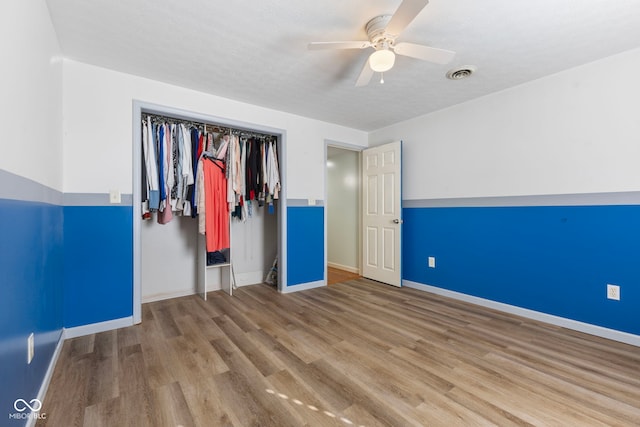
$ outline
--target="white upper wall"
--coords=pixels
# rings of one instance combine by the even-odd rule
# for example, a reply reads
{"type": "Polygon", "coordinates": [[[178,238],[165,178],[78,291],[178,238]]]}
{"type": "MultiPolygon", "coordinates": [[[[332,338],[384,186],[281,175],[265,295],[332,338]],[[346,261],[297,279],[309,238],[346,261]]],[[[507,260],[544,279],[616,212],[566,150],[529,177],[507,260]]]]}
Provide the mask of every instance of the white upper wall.
{"type": "Polygon", "coordinates": [[[381,129],[370,134],[369,143],[373,146],[399,139],[403,140],[403,199],[420,199],[636,191],[640,189],[640,81],[631,70],[640,70],[640,48],[572,69],[507,90],[381,129]]]}
{"type": "Polygon", "coordinates": [[[132,193],[132,110],[133,99],[141,101],[252,124],[286,130],[286,166],[287,198],[302,199],[324,199],[324,142],[326,138],[366,147],[368,136],[365,132],[231,100],[131,75],[113,71],[65,59],[63,76],[64,86],[64,191],[80,193],[106,193],[111,189],[117,189],[125,193],[132,193]]]}
{"type": "Polygon", "coordinates": [[[56,35],[44,0],[5,0],[0,15],[0,52],[2,59],[0,70],[0,119],[2,134],[0,141],[0,169],[28,178],[57,190],[62,190],[62,60],[56,35]]]}

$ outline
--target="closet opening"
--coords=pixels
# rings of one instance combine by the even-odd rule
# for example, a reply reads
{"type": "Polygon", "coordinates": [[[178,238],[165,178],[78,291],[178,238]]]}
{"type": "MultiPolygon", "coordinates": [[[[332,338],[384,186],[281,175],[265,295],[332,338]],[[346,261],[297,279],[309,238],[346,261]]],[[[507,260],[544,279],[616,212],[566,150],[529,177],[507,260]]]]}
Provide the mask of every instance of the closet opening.
{"type": "MultiPolygon", "coordinates": [[[[142,303],[183,296],[197,293],[206,297],[206,292],[223,289],[231,293],[233,287],[262,283],[269,277],[280,292],[286,284],[286,247],[286,206],[284,173],[285,167],[285,134],[283,130],[152,104],[135,101],[133,115],[133,136],[134,156],[133,175],[134,189],[133,200],[134,280],[133,301],[134,323],[140,323],[142,303]],[[239,162],[244,146],[246,162],[251,151],[265,156],[256,160],[262,167],[269,154],[276,154],[273,159],[279,171],[279,190],[275,195],[251,193],[252,201],[245,186],[241,192],[242,202],[237,206],[231,203],[228,224],[228,251],[222,247],[217,255],[208,250],[205,237],[200,232],[199,218],[191,214],[191,203],[197,204],[197,198],[184,203],[176,193],[177,172],[173,188],[173,210],[170,222],[156,209],[149,212],[149,195],[145,163],[144,132],[148,127],[147,122],[173,124],[175,129],[184,126],[188,133],[195,132],[195,138],[204,144],[202,151],[208,148],[225,159],[202,159],[221,166],[219,172],[224,175],[229,154],[221,153],[223,142],[237,141],[238,167],[243,169],[238,176],[246,176],[246,165],[239,162]],[[277,260],[277,274],[270,273],[277,260]]],[[[218,171],[213,165],[202,169],[218,171]]],[[[176,165],[180,154],[174,150],[176,165]]],[[[178,131],[173,137],[178,138],[178,131]]]]}

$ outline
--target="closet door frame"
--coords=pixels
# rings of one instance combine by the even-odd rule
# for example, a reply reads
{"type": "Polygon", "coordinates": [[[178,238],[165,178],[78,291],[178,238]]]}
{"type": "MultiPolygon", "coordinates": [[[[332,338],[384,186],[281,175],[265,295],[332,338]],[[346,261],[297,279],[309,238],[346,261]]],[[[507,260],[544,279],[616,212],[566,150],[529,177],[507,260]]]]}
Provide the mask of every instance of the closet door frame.
{"type": "Polygon", "coordinates": [[[141,122],[143,113],[155,114],[190,121],[211,123],[235,129],[275,135],[278,139],[278,156],[281,186],[280,196],[278,207],[278,291],[282,292],[286,289],[287,279],[287,249],[286,245],[287,237],[286,162],[286,131],[258,124],[245,122],[212,115],[155,104],[133,99],[132,130],[133,160],[132,170],[133,192],[133,261],[133,291],[133,318],[134,324],[141,323],[142,309],[141,310],[142,280],[141,251],[141,183],[142,142],[141,138],[142,126],[141,122]]]}

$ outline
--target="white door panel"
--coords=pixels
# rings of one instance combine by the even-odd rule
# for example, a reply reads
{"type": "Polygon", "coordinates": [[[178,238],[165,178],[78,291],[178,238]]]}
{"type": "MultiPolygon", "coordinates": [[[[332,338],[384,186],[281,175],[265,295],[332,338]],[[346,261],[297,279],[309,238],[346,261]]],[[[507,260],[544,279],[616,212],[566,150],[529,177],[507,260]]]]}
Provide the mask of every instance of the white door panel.
{"type": "Polygon", "coordinates": [[[376,175],[367,177],[367,191],[368,201],[366,205],[367,207],[367,215],[378,215],[378,176],[376,175]]]}
{"type": "Polygon", "coordinates": [[[374,227],[368,227],[366,234],[366,260],[367,260],[365,264],[371,268],[378,268],[377,240],[378,241],[377,235],[378,235],[377,231],[379,231],[374,227]]]}

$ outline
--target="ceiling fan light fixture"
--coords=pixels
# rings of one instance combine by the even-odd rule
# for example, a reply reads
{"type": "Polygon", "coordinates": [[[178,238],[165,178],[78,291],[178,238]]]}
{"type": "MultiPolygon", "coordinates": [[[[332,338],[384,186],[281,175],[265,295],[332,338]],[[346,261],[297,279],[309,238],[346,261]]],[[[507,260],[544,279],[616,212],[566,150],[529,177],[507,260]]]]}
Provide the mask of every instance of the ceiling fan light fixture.
{"type": "Polygon", "coordinates": [[[392,51],[384,49],[376,51],[370,55],[369,60],[369,64],[372,70],[379,73],[385,72],[389,70],[393,67],[395,60],[395,55],[392,51]]]}

